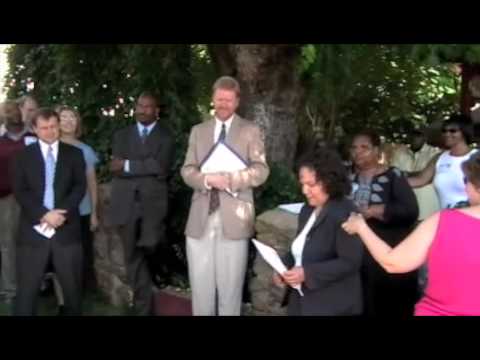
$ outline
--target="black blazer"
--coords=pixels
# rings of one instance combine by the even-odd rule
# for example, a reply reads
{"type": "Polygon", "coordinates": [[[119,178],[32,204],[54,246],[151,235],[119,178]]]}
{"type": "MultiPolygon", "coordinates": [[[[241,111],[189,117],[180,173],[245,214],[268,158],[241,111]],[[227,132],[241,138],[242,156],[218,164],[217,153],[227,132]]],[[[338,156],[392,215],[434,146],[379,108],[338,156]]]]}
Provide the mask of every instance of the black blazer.
{"type": "Polygon", "coordinates": [[[137,198],[141,205],[143,223],[141,237],[141,245],[150,247],[155,245],[165,235],[158,232],[163,232],[163,222],[168,210],[168,194],[167,179],[171,172],[174,153],[174,138],[170,130],[158,121],[148,136],[145,144],[142,143],[136,123],[114,133],[112,155],[118,158],[129,160],[130,172],[126,173],[115,174],[112,183],[112,188],[110,210],[110,218],[112,225],[125,225],[132,217],[132,206],[137,198]]]}
{"type": "MultiPolygon", "coordinates": [[[[362,289],[360,273],[363,251],[363,245],[359,237],[349,235],[341,228],[341,224],[348,218],[350,212],[355,211],[355,205],[349,200],[343,199],[341,200],[331,200],[325,205],[308,234],[303,251],[302,260],[305,276],[305,280],[301,287],[305,297],[300,296],[296,290],[289,288],[288,295],[288,315],[359,315],[362,311],[362,289]]],[[[303,229],[314,209],[306,204],[302,209],[299,218],[298,234],[303,229]]],[[[285,262],[288,268],[294,267],[294,259],[291,251],[286,255],[285,262]]]]}
{"type": "MultiPolygon", "coordinates": [[[[49,210],[43,206],[43,201],[45,182],[45,163],[41,152],[40,145],[36,143],[24,148],[15,159],[13,171],[13,189],[14,195],[21,208],[18,239],[18,245],[38,246],[45,238],[32,229],[49,210]]],[[[55,208],[67,210],[66,221],[62,227],[58,228],[53,238],[60,243],[67,244],[80,241],[80,222],[79,205],[86,192],[86,170],[82,151],[74,146],[59,142],[58,154],[55,171],[54,190],[55,208]]]]}

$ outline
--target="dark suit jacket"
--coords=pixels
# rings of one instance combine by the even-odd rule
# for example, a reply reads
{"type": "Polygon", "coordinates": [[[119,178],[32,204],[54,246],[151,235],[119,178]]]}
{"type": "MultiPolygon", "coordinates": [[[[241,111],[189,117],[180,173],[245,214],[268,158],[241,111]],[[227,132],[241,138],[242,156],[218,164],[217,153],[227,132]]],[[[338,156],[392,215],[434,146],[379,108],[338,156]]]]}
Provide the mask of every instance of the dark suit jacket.
{"type": "Polygon", "coordinates": [[[168,195],[167,178],[170,172],[173,161],[174,147],[174,138],[170,130],[157,121],[156,125],[148,136],[144,145],[141,140],[136,123],[116,132],[114,136],[112,155],[118,158],[129,160],[130,164],[130,173],[123,172],[115,175],[112,184],[112,188],[110,214],[112,225],[126,225],[132,218],[133,214],[132,209],[136,198],[140,201],[142,212],[142,230],[140,238],[140,245],[151,247],[156,245],[164,236],[163,232],[163,222],[168,210],[168,195]]]}
{"type": "MultiPolygon", "coordinates": [[[[349,235],[341,228],[341,224],[346,220],[355,207],[350,200],[330,200],[320,213],[308,234],[303,251],[302,260],[305,276],[305,281],[302,285],[304,297],[300,296],[297,291],[289,288],[288,295],[288,315],[353,315],[360,314],[362,310],[362,293],[360,273],[363,251],[363,244],[358,237],[349,235]]],[[[303,229],[314,209],[306,204],[299,215],[298,234],[303,229]]],[[[285,261],[288,268],[294,267],[294,258],[290,251],[286,256],[285,261]]]]}
{"type": "MultiPolygon", "coordinates": [[[[40,220],[49,210],[43,206],[43,200],[45,184],[45,164],[39,144],[35,143],[23,149],[18,155],[14,163],[13,180],[13,189],[14,195],[21,208],[18,241],[18,245],[36,246],[46,239],[34,230],[33,226],[39,224],[40,220]]],[[[82,151],[73,146],[59,142],[59,146],[55,172],[54,189],[55,208],[67,210],[66,221],[57,231],[54,237],[59,243],[68,244],[80,241],[80,216],[78,208],[81,201],[86,192],[86,185],[85,164],[82,151]]]]}

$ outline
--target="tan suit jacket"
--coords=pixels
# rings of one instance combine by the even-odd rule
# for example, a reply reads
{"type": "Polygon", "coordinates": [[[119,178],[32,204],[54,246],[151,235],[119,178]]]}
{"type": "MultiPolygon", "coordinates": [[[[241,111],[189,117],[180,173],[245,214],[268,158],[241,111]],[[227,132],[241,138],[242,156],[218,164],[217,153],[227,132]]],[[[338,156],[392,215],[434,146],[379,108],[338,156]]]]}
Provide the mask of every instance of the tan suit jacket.
{"type": "MultiPolygon", "coordinates": [[[[253,235],[255,215],[254,201],[252,188],[262,185],[266,180],[269,174],[261,131],[253,122],[243,119],[235,114],[232,123],[224,142],[234,150],[249,164],[247,169],[228,174],[230,181],[230,188],[232,192],[239,194],[236,198],[224,191],[219,192],[220,204],[219,209],[223,224],[224,236],[229,239],[247,239],[253,235]]],[[[187,154],[181,171],[181,175],[186,184],[194,190],[185,233],[188,237],[201,238],[204,232],[207,221],[211,191],[205,187],[205,174],[200,173],[200,165],[214,145],[215,118],[192,127],[187,154]]]]}
{"type": "MultiPolygon", "coordinates": [[[[426,168],[431,159],[440,152],[440,149],[424,144],[420,150],[415,153],[406,146],[398,146],[392,155],[391,165],[396,167],[403,171],[412,172],[420,171],[426,168]]],[[[440,210],[440,203],[433,184],[429,184],[420,188],[413,189],[416,196],[419,208],[419,220],[423,220],[440,210]]]]}

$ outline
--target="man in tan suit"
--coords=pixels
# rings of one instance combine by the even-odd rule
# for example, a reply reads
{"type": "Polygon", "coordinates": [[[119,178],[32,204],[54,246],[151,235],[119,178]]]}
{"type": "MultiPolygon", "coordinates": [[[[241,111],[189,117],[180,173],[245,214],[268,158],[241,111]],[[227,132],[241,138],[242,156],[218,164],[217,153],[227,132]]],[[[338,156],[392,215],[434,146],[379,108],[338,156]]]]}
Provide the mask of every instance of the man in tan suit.
{"type": "Polygon", "coordinates": [[[260,130],[253,122],[245,120],[235,114],[239,104],[240,88],[238,82],[230,77],[220,77],[213,86],[214,118],[193,127],[190,136],[188,150],[181,174],[186,184],[193,188],[194,192],[185,233],[187,237],[187,257],[194,315],[240,315],[244,280],[246,271],[248,252],[248,240],[253,235],[255,214],[252,188],[259,186],[265,182],[269,174],[262,137],[260,130]],[[222,141],[236,152],[248,165],[246,169],[228,173],[203,174],[200,170],[200,165],[217,141],[222,141]]]}

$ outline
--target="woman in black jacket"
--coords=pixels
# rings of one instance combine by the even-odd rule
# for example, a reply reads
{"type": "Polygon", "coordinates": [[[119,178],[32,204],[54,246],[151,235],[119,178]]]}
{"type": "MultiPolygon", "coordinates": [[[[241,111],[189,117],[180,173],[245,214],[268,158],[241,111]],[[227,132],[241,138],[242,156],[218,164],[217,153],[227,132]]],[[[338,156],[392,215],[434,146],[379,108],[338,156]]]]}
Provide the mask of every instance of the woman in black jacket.
{"type": "Polygon", "coordinates": [[[307,203],[302,209],[299,218],[298,234],[292,245],[291,250],[284,260],[289,270],[282,274],[274,274],[274,281],[277,286],[289,285],[288,302],[288,315],[359,315],[362,311],[362,294],[360,273],[363,251],[363,247],[355,236],[348,235],[342,228],[341,224],[355,208],[353,203],[346,198],[350,193],[350,184],[347,171],[336,152],[325,149],[320,149],[304,158],[300,161],[299,178],[307,203]],[[294,288],[300,285],[303,296],[294,288]]]}

